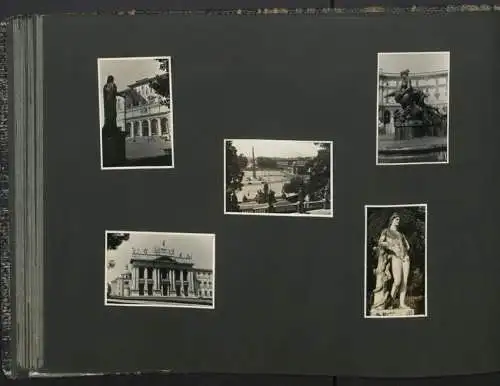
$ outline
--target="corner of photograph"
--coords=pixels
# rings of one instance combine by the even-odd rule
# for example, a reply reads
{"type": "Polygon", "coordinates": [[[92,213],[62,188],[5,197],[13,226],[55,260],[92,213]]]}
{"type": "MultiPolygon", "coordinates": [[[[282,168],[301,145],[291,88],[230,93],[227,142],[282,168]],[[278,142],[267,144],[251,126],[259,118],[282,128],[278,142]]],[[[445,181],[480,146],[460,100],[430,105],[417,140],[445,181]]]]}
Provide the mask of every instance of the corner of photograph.
{"type": "Polygon", "coordinates": [[[450,70],[450,52],[401,52],[399,53],[378,53],[377,68],[377,116],[376,165],[384,165],[449,164],[449,130],[450,70]]]}
{"type": "Polygon", "coordinates": [[[333,141],[280,140],[260,139],[224,139],[224,214],[235,215],[282,216],[309,218],[333,218],[333,202],[333,141]]]}
{"type": "Polygon", "coordinates": [[[365,205],[365,252],[364,265],[365,269],[364,312],[364,318],[405,318],[428,317],[427,304],[427,204],[406,204],[404,205],[365,205]]]}
{"type": "Polygon", "coordinates": [[[98,91],[101,170],[152,169],[169,169],[174,167],[173,111],[171,57],[167,56],[151,57],[97,58],[98,74],[98,91]]]}
{"type": "Polygon", "coordinates": [[[192,233],[152,232],[126,231],[105,231],[105,283],[104,302],[106,306],[167,307],[208,309],[215,309],[215,234],[192,233]]]}

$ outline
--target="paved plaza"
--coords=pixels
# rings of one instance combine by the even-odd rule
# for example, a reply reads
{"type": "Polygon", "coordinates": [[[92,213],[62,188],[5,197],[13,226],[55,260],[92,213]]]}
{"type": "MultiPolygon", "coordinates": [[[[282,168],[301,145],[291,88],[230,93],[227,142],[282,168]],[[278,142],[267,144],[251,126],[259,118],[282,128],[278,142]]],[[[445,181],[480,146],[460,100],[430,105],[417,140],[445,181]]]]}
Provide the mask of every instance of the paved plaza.
{"type": "Polygon", "coordinates": [[[129,160],[135,160],[145,158],[154,158],[164,156],[171,152],[171,141],[168,141],[158,136],[154,136],[150,137],[142,137],[128,138],[126,141],[126,158],[129,160]]]}

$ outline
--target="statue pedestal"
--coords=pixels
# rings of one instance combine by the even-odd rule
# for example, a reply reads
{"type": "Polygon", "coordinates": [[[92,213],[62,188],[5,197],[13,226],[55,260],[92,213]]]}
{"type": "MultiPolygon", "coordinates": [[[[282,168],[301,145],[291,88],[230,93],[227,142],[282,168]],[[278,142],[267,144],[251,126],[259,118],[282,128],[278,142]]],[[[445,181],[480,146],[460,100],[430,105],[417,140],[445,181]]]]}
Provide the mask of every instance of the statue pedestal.
{"type": "Polygon", "coordinates": [[[409,121],[409,122],[395,126],[395,140],[407,140],[411,139],[425,136],[426,132],[426,126],[420,121],[409,121]]]}
{"type": "Polygon", "coordinates": [[[400,317],[411,316],[415,315],[415,313],[413,309],[406,309],[399,308],[395,309],[391,309],[373,310],[375,309],[370,310],[370,314],[371,316],[392,317],[400,317]]]}
{"type": "Polygon", "coordinates": [[[126,133],[122,132],[118,130],[111,132],[107,132],[103,130],[102,141],[102,149],[103,165],[104,167],[123,166],[126,160],[125,141],[126,133]]]}

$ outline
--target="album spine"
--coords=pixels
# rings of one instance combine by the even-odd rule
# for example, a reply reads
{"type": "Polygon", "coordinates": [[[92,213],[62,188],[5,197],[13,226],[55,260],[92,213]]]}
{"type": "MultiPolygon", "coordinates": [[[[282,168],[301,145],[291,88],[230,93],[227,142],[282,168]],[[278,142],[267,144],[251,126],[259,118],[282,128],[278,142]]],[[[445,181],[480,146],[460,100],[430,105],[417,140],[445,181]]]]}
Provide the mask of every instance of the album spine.
{"type": "Polygon", "coordinates": [[[44,271],[43,204],[44,200],[43,173],[43,40],[42,16],[17,17],[0,25],[0,141],[1,213],[0,260],[2,351],[2,370],[8,378],[26,377],[43,369],[44,363],[44,343],[43,314],[44,302],[43,275],[44,271]]]}
{"type": "Polygon", "coordinates": [[[1,304],[0,311],[1,343],[2,349],[0,354],[1,358],[2,369],[5,375],[9,376],[11,371],[11,345],[12,317],[10,298],[11,300],[11,288],[12,268],[11,257],[9,251],[9,237],[10,229],[8,201],[9,190],[8,155],[8,127],[7,122],[8,100],[7,65],[7,23],[3,21],[0,25],[0,288],[1,304]]]}

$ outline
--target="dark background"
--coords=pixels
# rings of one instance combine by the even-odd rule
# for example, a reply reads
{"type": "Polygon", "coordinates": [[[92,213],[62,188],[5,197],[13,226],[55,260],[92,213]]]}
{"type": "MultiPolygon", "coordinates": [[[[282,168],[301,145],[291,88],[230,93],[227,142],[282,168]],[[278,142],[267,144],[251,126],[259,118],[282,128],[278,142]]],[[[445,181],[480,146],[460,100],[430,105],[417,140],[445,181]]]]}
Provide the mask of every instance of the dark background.
{"type": "MultiPolygon", "coordinates": [[[[139,382],[143,383],[146,382],[149,384],[164,382],[166,381],[178,385],[196,385],[200,384],[209,385],[237,385],[241,384],[250,385],[294,385],[312,385],[316,384],[321,385],[332,384],[332,379],[326,376],[316,377],[300,377],[278,376],[243,376],[221,375],[205,375],[201,376],[191,375],[172,375],[166,378],[159,376],[133,377],[135,376],[123,377],[111,377],[116,382],[120,382],[121,384],[139,382]]],[[[403,380],[384,380],[345,378],[341,378],[337,379],[337,383],[341,385],[347,385],[351,386],[358,385],[417,385],[424,384],[433,386],[434,385],[440,385],[446,382],[452,383],[456,385],[474,385],[478,384],[483,385],[497,384],[500,378],[498,374],[489,375],[462,377],[459,378],[455,377],[437,379],[429,379],[403,380]]],[[[8,14],[23,13],[29,11],[37,11],[46,12],[70,10],[83,10],[83,6],[79,8],[80,3],[78,4],[71,4],[71,2],[66,2],[67,7],[63,7],[59,4],[45,2],[42,4],[33,4],[32,2],[20,1],[16,2],[15,6],[12,6],[12,2],[7,1],[7,6],[8,12],[3,13],[8,14]],[[15,9],[15,12],[11,11],[15,9]]],[[[73,383],[104,383],[108,384],[110,377],[103,377],[101,378],[90,378],[77,380],[73,379],[59,380],[51,381],[51,383],[61,382],[66,384],[70,382],[73,383]]],[[[114,3],[109,0],[103,8],[107,10],[126,9],[137,8],[136,4],[131,4],[131,7],[127,6],[127,1],[116,2],[111,6],[107,5],[114,3]]],[[[458,323],[462,323],[461,318],[463,316],[467,317],[468,311],[458,307],[453,316],[458,323]]],[[[483,353],[485,356],[490,354],[487,349],[483,349],[487,346],[481,346],[483,347],[470,350],[469,354],[474,356],[483,353]]],[[[463,290],[469,289],[474,292],[476,288],[478,293],[485,292],[481,290],[484,288],[484,282],[480,289],[479,287],[472,285],[464,285],[463,290]]],[[[491,158],[483,160],[480,171],[486,169],[492,171],[492,169],[488,169],[492,162],[491,158]]],[[[452,352],[455,348],[464,345],[458,338],[454,344],[446,348],[447,352],[452,352]]],[[[72,345],[71,350],[67,351],[66,355],[71,356],[78,351],[78,346],[72,345]]],[[[132,353],[130,354],[133,358],[136,354],[132,352],[136,346],[133,343],[129,344],[124,344],[132,353]]],[[[68,287],[65,282],[64,285],[60,286],[58,292],[59,295],[69,288],[68,287]]],[[[103,350],[102,345],[94,340],[94,348],[97,350],[103,350]]],[[[175,118],[175,127],[177,136],[179,132],[179,123],[176,115],[175,118]]],[[[478,146],[478,141],[471,143],[474,145],[470,147],[476,149],[480,148],[484,150],[484,146],[478,146]]],[[[74,248],[69,244],[72,244],[69,239],[64,247],[68,251],[74,248]]],[[[430,353],[437,343],[435,342],[430,342],[428,346],[429,350],[428,353],[430,353]]],[[[141,9],[147,9],[149,2],[143,0],[141,9]]],[[[496,328],[497,323],[492,323],[489,332],[495,334],[492,330],[496,328]]],[[[150,318],[145,318],[144,328],[148,328],[150,318]]],[[[84,328],[81,323],[71,326],[75,329],[84,328]]],[[[463,217],[465,211],[466,217],[471,216],[467,207],[466,210],[461,212],[463,217]]],[[[484,312],[486,314],[490,314],[491,307],[485,307],[484,312]]],[[[478,85],[475,87],[479,87],[479,84],[486,85],[485,81],[477,80],[478,85]]],[[[473,99],[468,97],[464,97],[464,104],[473,99]]],[[[85,5],[87,10],[96,9],[96,7],[92,8],[86,3],[85,5]]],[[[82,230],[82,239],[86,238],[85,234],[89,232],[82,230]]],[[[128,341],[128,336],[126,332],[123,336],[124,341],[128,341]]],[[[357,1],[349,1],[350,5],[356,6],[357,1]]],[[[486,151],[492,150],[493,144],[490,146],[486,146],[486,151]]],[[[470,334],[477,337],[476,331],[472,330],[470,334]]],[[[467,185],[467,176],[464,176],[464,185],[467,185]]],[[[153,341],[150,345],[151,347],[159,345],[153,341]]],[[[231,8],[237,8],[233,0],[231,3],[232,4],[231,8]]],[[[85,306],[81,306],[79,309],[84,313],[85,306]]],[[[451,123],[451,133],[455,128],[452,122],[451,123]]],[[[454,60],[452,56],[452,72],[454,68],[454,60]]],[[[484,176],[484,180],[488,180],[488,175],[481,174],[484,176]]],[[[180,146],[178,141],[175,148],[178,150],[180,146]]],[[[484,300],[482,298],[478,303],[484,304],[484,300]]],[[[477,192],[478,194],[481,188],[476,186],[477,192]]],[[[463,256],[468,256],[464,253],[456,255],[463,256]]],[[[270,8],[269,2],[266,0],[266,5],[270,8]]],[[[89,188],[84,188],[85,192],[88,193],[89,188]]],[[[492,218],[486,212],[486,218],[492,218]]],[[[480,249],[488,250],[484,245],[480,249]]],[[[474,261],[469,261],[470,265],[474,265],[474,261]]],[[[481,220],[479,217],[479,213],[477,213],[477,220],[481,220]]],[[[467,371],[464,367],[462,373],[466,373],[467,371]]],[[[177,75],[174,68],[174,79],[177,75]]],[[[485,127],[479,124],[474,127],[485,127]]],[[[476,202],[475,207],[477,208],[480,204],[476,202]]],[[[60,242],[62,240],[62,236],[60,239],[54,239],[60,242]]],[[[487,73],[484,76],[479,78],[487,78],[487,73]]],[[[85,315],[82,315],[81,320],[85,319],[85,315]]],[[[435,360],[440,364],[440,358],[435,360]]],[[[95,338],[99,338],[103,335],[98,333],[99,336],[95,338]]],[[[179,8],[189,8],[186,6],[182,6],[179,8]]],[[[174,85],[174,99],[176,90],[174,85]]],[[[85,121],[87,121],[91,118],[86,117],[85,121]]],[[[469,126],[475,126],[470,124],[471,121],[469,119],[469,126]]],[[[368,142],[366,147],[370,150],[368,142]]],[[[481,259],[486,258],[480,254],[481,259]]],[[[183,5],[186,4],[186,1],[182,1],[183,5]]],[[[494,105],[490,102],[490,108],[494,105]]],[[[452,156],[453,154],[453,144],[452,142],[452,156]]],[[[489,198],[483,198],[486,202],[489,198]]],[[[316,5],[310,5],[310,0],[308,6],[314,6],[316,5]]],[[[359,5],[364,5],[367,3],[365,2],[359,5]]],[[[473,182],[469,185],[474,185],[474,180],[473,182]]],[[[482,221],[485,222],[484,215],[482,221]]],[[[81,228],[83,228],[83,224],[80,224],[81,228]]],[[[53,313],[57,311],[53,308],[53,313]]],[[[287,6],[296,6],[292,4],[287,6]]],[[[325,6],[321,4],[316,6],[325,6]]],[[[452,89],[452,95],[455,93],[452,89]]],[[[95,115],[95,119],[97,120],[97,115],[95,115]]],[[[176,136],[176,142],[179,139],[176,136]]],[[[119,188],[117,192],[122,191],[119,188]]],[[[337,199],[337,208],[338,206],[338,197],[337,199]]],[[[72,295],[75,295],[73,289],[72,295]]],[[[398,357],[399,353],[394,355],[398,357]]],[[[389,361],[392,359],[389,355],[389,361]]],[[[88,142],[89,138],[84,141],[88,142]]],[[[497,193],[491,192],[492,195],[497,193]]],[[[77,84],[81,84],[79,80],[77,84]]],[[[494,116],[490,113],[490,117],[494,116]]],[[[73,226],[73,228],[77,228],[77,226],[73,226]]],[[[68,252],[68,256],[72,254],[68,252]]],[[[72,333],[76,333],[74,329],[72,333]]],[[[468,358],[464,358],[465,362],[468,358]]],[[[454,87],[453,82],[451,87],[454,87]]],[[[82,154],[78,153],[79,157],[82,154]]],[[[475,210],[472,207],[472,212],[475,210]]],[[[494,294],[489,297],[494,297],[494,294]]],[[[454,160],[452,157],[452,164],[454,160]]],[[[135,229],[139,230],[137,226],[135,229]]],[[[474,257],[479,255],[475,254],[474,257]]],[[[426,2],[428,5],[430,2],[426,2]]],[[[226,4],[225,7],[229,7],[226,4]]],[[[475,108],[478,105],[474,105],[475,108]]],[[[494,175],[491,172],[490,175],[494,175]]],[[[313,219],[308,221],[314,221],[313,219]]],[[[76,229],[73,229],[72,233],[76,229]]],[[[459,240],[459,237],[455,238],[459,240]]],[[[81,242],[85,244],[85,241],[81,242]]],[[[88,266],[87,269],[91,269],[88,266]]],[[[62,299],[58,299],[60,302],[62,299]]],[[[341,6],[346,6],[342,4],[341,6]]],[[[139,54],[134,53],[135,55],[139,54]]],[[[276,3],[276,1],[272,4],[276,3]]],[[[483,318],[484,322],[485,318],[483,318]]],[[[497,340],[495,344],[497,344],[497,340]]],[[[453,73],[452,78],[453,80],[453,73]]]]}
{"type": "Polygon", "coordinates": [[[500,331],[492,328],[500,318],[489,312],[498,305],[500,259],[496,255],[496,222],[498,187],[492,186],[500,156],[497,150],[500,137],[493,118],[497,103],[492,89],[497,62],[484,60],[497,50],[497,14],[456,14],[452,15],[381,17],[287,16],[238,17],[216,16],[49,16],[45,19],[46,149],[58,149],[47,153],[46,193],[47,233],[46,312],[47,368],[56,372],[98,372],[171,369],[181,372],[307,374],[389,376],[422,376],[493,371],[499,367],[500,331]],[[223,138],[316,139],[334,141],[335,219],[278,218],[223,215],[223,138]],[[216,233],[216,310],[103,307],[105,229],[216,233]],[[173,96],[176,168],[172,170],[100,171],[96,57],[155,56],[172,55],[173,96]],[[375,162],[377,52],[401,52],[410,48],[414,51],[451,50],[450,91],[450,165],[376,167],[375,162]],[[364,204],[428,203],[428,319],[363,320],[364,204]]]}

